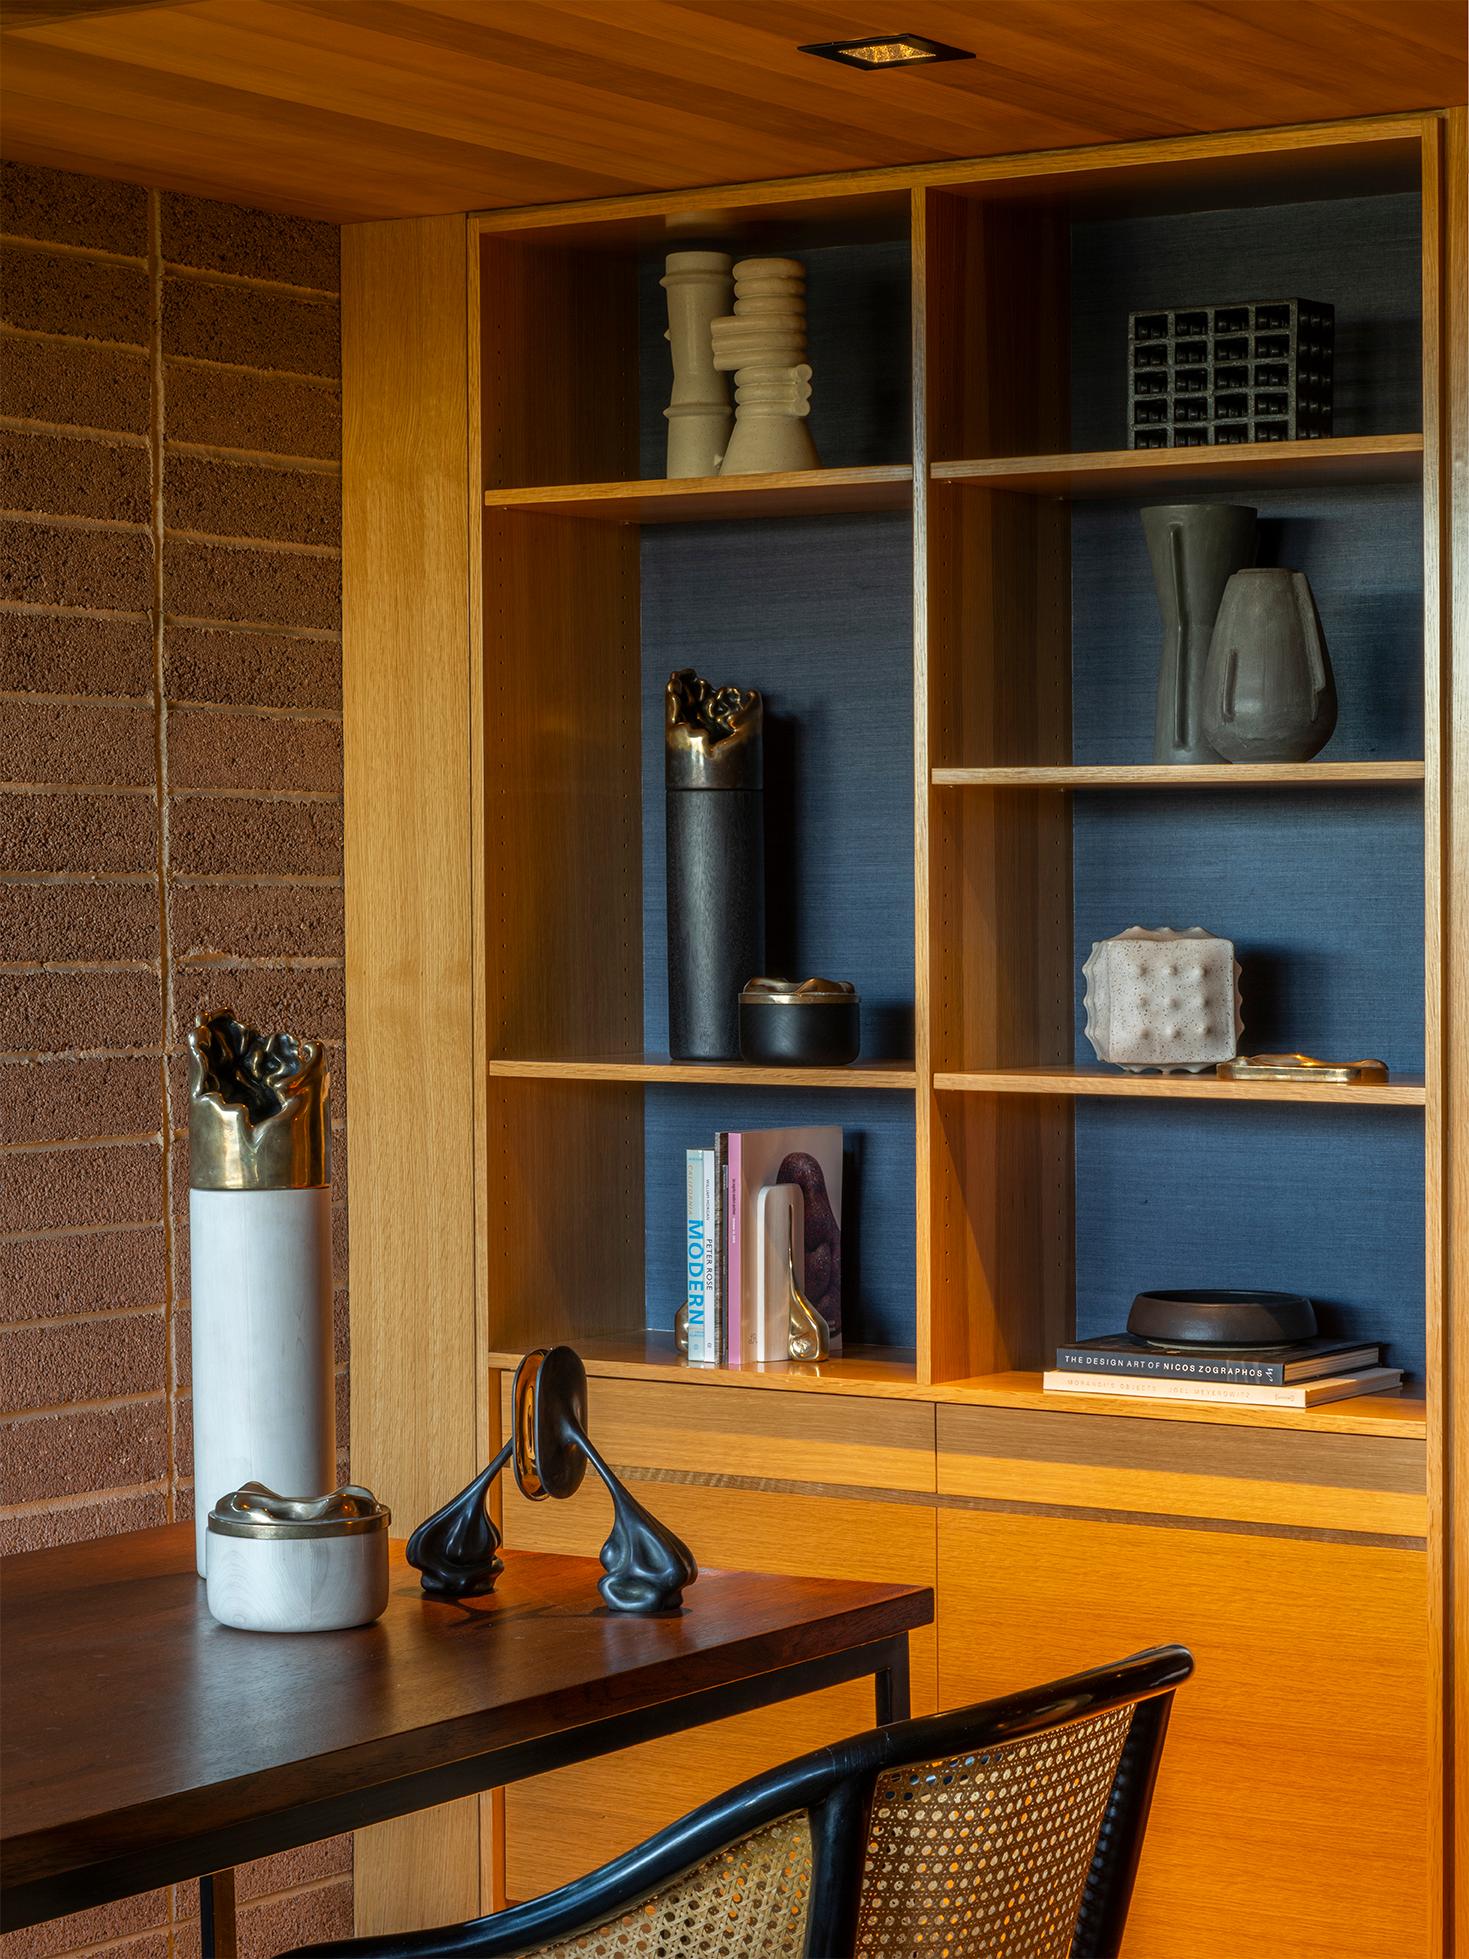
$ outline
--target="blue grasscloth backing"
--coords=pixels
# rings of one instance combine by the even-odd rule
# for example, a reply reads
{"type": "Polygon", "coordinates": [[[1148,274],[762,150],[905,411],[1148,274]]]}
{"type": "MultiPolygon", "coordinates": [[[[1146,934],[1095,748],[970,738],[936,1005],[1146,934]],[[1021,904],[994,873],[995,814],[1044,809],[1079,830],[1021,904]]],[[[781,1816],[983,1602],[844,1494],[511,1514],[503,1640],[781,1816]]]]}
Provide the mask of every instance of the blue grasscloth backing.
{"type": "MultiPolygon", "coordinates": [[[[1080,966],[1094,940],[1136,924],[1204,927],[1234,938],[1242,966],[1246,1051],[1295,1048],[1341,1057],[1380,1056],[1398,1073],[1423,1069],[1423,855],[1421,794],[1377,789],[1075,796],[1073,809],[1075,1058],[1094,1060],[1082,1034],[1080,966]]],[[[1423,1124],[1417,1111],[1081,1101],[1076,1117],[1077,1323],[1081,1338],[1120,1329],[1133,1293],[1151,1286],[1229,1285],[1297,1289],[1315,1298],[1328,1331],[1387,1341],[1390,1358],[1420,1380],[1423,1366],[1423,1124]]],[[[1336,306],[1335,434],[1405,433],[1419,429],[1418,198],[1399,196],[1083,225],[1073,231],[1072,442],[1080,449],[1126,444],[1126,313],[1135,308],[1288,296],[1327,300],[1336,306]]],[[[1316,595],[1341,697],[1338,728],[1322,760],[1422,757],[1422,503],[1416,484],[1278,493],[1263,485],[1230,493],[1261,510],[1260,562],[1306,570],[1316,595]]],[[[1137,503],[1076,504],[1072,517],[1073,759],[1090,764],[1149,760],[1160,625],[1137,503]]]]}

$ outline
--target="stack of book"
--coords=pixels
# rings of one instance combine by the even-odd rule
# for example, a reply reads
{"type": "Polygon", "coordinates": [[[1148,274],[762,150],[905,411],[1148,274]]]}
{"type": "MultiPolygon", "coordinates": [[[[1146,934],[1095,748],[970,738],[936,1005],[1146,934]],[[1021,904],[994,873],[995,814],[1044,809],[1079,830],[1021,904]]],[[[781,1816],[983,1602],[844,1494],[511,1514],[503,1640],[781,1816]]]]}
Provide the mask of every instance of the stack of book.
{"type": "Polygon", "coordinates": [[[686,1163],[686,1300],[687,1360],[694,1365],[738,1366],[788,1359],[788,1299],[784,1284],[787,1262],[808,1300],[827,1322],[829,1353],[841,1352],[841,1228],[843,1133],[839,1127],[719,1133],[711,1148],[689,1148],[686,1163]],[[787,1200],[782,1211],[787,1234],[777,1259],[766,1258],[762,1237],[767,1211],[761,1193],[779,1191],[787,1200]]]}
{"type": "Polygon", "coordinates": [[[1353,1397],[1400,1389],[1402,1370],[1382,1365],[1379,1345],[1320,1338],[1259,1350],[1158,1345],[1124,1333],[1081,1341],[1057,1349],[1055,1368],[1044,1373],[1043,1386],[1048,1391],[1299,1409],[1353,1397]]]}

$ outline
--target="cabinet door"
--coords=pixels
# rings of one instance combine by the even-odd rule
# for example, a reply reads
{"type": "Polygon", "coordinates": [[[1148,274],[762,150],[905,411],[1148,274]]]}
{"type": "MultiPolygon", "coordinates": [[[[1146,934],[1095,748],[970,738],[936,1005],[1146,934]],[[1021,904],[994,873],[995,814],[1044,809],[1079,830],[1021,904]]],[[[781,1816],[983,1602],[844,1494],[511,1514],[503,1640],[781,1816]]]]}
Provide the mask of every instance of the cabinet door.
{"type": "Polygon", "coordinates": [[[1425,1959],[1428,1799],[1425,1554],[1417,1549],[1189,1523],[1153,1524],[948,1507],[939,1509],[939,1667],[941,1703],[955,1706],[1174,1640],[1192,1649],[1197,1671],[1177,1695],[1124,1951],[1129,1959],[1425,1959]]]}
{"type": "MultiPolygon", "coordinates": [[[[701,1566],[934,1585],[933,1410],[925,1405],[711,1387],[592,1382],[593,1436],[638,1498],[686,1540],[701,1566]]],[[[871,1684],[857,1681],[515,1785],[505,1792],[505,1890],[513,1900],[535,1895],[580,1875],[743,1779],[824,1743],[869,1728],[875,1719],[871,1684]]],[[[576,1499],[531,1505],[511,1490],[504,1501],[505,1536],[508,1544],[595,1557],[610,1527],[610,1505],[590,1477],[576,1499]]],[[[936,1705],[936,1637],[928,1627],[911,1641],[913,1710],[926,1713],[936,1705]]]]}

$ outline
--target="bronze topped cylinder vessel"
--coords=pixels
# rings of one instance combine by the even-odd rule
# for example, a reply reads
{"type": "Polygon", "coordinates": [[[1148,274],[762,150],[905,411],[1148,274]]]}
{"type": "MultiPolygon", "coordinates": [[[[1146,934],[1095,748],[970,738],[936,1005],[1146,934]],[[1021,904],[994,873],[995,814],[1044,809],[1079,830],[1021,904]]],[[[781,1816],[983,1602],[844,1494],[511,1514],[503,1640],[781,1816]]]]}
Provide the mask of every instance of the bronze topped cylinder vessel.
{"type": "Polygon", "coordinates": [[[672,674],[665,693],[667,948],[669,1054],[675,1060],[737,1060],[739,1056],[739,994],[747,981],[762,970],[764,959],[763,704],[758,691],[714,687],[689,668],[672,674]]]}
{"type": "Polygon", "coordinates": [[[190,1227],[192,1394],[197,1570],[206,1576],[209,1513],[220,1498],[254,1481],[290,1499],[313,1499],[336,1487],[332,1304],[329,1074],[321,1044],[245,1026],[227,1009],[198,1020],[190,1034],[190,1227]]]}

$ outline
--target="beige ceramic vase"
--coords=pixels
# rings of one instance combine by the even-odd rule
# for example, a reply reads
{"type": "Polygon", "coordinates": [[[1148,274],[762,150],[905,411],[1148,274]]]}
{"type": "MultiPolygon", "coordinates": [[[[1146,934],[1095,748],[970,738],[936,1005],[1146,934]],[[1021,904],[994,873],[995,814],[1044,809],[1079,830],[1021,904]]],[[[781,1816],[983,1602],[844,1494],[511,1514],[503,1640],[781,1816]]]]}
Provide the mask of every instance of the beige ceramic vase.
{"type": "Polygon", "coordinates": [[[805,276],[801,262],[791,259],[746,259],[734,265],[734,312],[712,323],[713,360],[717,370],[735,373],[736,424],[719,473],[726,475],[805,470],[821,466],[808,426],[812,371],[806,360],[805,276]]]}
{"type": "Polygon", "coordinates": [[[661,284],[667,294],[669,326],[665,335],[672,350],[673,382],[669,406],[663,411],[668,423],[666,473],[669,478],[707,477],[719,472],[734,420],[728,383],[714,364],[710,326],[732,303],[731,256],[714,251],[685,251],[668,254],[661,284]]]}

